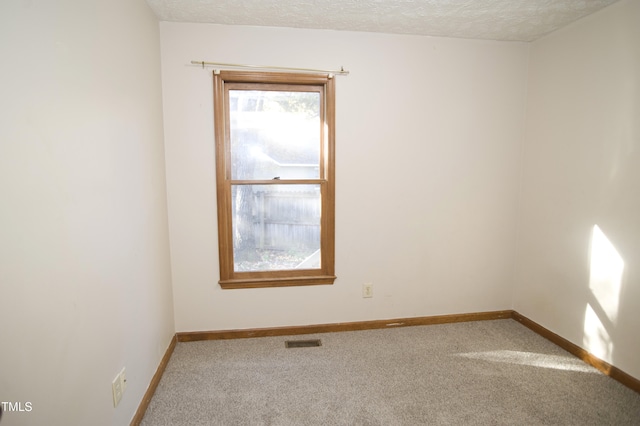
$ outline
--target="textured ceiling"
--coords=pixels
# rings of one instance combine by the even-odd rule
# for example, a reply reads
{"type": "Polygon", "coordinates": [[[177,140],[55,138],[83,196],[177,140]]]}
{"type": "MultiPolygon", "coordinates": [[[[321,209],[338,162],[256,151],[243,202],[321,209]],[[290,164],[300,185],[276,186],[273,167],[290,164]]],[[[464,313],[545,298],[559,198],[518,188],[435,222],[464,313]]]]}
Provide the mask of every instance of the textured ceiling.
{"type": "Polygon", "coordinates": [[[212,23],[236,25],[268,26],[359,31],[515,41],[531,41],[613,3],[618,0],[146,0],[161,21],[212,23]]]}

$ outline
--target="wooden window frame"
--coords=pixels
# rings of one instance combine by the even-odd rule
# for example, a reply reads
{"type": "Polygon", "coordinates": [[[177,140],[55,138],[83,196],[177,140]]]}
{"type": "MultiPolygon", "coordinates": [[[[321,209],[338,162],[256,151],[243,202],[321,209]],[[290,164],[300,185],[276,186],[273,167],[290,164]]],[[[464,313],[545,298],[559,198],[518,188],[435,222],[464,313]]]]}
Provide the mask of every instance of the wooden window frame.
{"type": "Polygon", "coordinates": [[[276,72],[219,71],[214,73],[213,91],[214,95],[214,127],[216,146],[216,179],[220,276],[219,285],[224,289],[273,287],[332,284],[336,280],[334,265],[335,257],[335,84],[333,75],[300,73],[276,72]],[[311,86],[322,88],[321,105],[324,124],[321,128],[320,173],[318,179],[278,180],[231,180],[231,155],[229,131],[228,87],[238,83],[244,85],[254,85],[258,90],[260,85],[311,86]],[[285,185],[316,184],[320,185],[321,207],[320,234],[321,266],[317,269],[303,269],[268,271],[240,272],[234,271],[231,199],[233,184],[285,185]]]}

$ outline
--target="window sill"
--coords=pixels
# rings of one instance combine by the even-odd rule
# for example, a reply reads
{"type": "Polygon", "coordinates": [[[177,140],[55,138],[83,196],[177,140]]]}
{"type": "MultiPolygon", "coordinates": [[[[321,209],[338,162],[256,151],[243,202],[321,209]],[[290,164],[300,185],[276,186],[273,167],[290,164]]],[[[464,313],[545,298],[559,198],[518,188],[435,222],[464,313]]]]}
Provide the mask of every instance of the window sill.
{"type": "Polygon", "coordinates": [[[337,277],[333,275],[321,275],[319,276],[293,277],[279,278],[259,278],[237,279],[220,280],[219,283],[222,289],[256,288],[271,287],[303,286],[310,285],[332,285],[337,277]]]}

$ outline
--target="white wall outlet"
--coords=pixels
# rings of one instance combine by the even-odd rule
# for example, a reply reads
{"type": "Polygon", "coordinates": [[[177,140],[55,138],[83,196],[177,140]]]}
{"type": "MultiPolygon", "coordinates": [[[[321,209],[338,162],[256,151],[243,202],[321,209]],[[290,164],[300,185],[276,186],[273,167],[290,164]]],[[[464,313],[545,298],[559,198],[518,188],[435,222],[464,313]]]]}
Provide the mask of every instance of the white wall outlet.
{"type": "Polygon", "coordinates": [[[116,376],[112,382],[112,390],[114,407],[117,407],[122,398],[124,392],[126,388],[126,375],[125,368],[123,368],[120,373],[116,376]]]}
{"type": "Polygon", "coordinates": [[[363,283],[362,293],[362,297],[365,298],[372,298],[373,296],[373,284],[371,283],[365,283],[364,285],[363,283]]]}
{"type": "Polygon", "coordinates": [[[122,398],[122,390],[120,376],[118,375],[112,382],[112,387],[113,401],[114,407],[117,407],[122,398]]]}

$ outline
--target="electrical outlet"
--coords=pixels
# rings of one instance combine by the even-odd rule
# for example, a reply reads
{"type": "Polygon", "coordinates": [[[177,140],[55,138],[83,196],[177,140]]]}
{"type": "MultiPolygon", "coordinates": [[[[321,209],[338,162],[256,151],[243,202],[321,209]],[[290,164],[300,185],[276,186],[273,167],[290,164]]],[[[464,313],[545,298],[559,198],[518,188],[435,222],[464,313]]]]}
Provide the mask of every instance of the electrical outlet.
{"type": "Polygon", "coordinates": [[[126,375],[125,368],[123,368],[120,373],[116,376],[112,382],[112,390],[114,407],[117,407],[121,400],[124,392],[126,388],[126,375]]]}
{"type": "Polygon", "coordinates": [[[362,297],[365,298],[372,298],[373,296],[373,284],[371,283],[365,283],[364,285],[363,283],[362,293],[362,297]]]}
{"type": "Polygon", "coordinates": [[[118,375],[112,382],[112,387],[113,401],[114,407],[117,407],[122,398],[122,390],[120,376],[118,375]]]}

